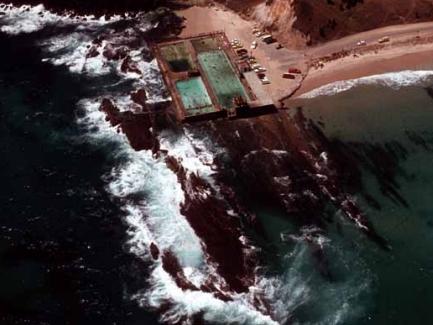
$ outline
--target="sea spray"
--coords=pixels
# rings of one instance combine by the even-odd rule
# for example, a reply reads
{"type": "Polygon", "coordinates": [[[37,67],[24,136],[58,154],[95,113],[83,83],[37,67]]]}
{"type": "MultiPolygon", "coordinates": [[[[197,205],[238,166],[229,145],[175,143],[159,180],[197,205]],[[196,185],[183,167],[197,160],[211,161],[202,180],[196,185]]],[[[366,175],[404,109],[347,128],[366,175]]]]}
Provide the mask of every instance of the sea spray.
{"type": "Polygon", "coordinates": [[[97,18],[92,15],[83,16],[75,15],[71,12],[62,15],[54,13],[48,10],[41,4],[36,6],[24,5],[18,7],[8,4],[0,3],[0,13],[4,13],[0,17],[0,31],[12,35],[17,35],[23,33],[32,33],[40,30],[48,26],[52,26],[59,27],[71,25],[94,26],[102,26],[108,23],[120,20],[120,16],[112,16],[108,19],[104,16],[97,18]]]}
{"type": "Polygon", "coordinates": [[[386,73],[384,74],[375,75],[349,80],[339,81],[325,85],[299,96],[299,98],[312,98],[322,96],[331,96],[343,92],[345,92],[355,87],[366,85],[372,85],[383,86],[398,90],[401,88],[413,85],[422,85],[432,81],[433,79],[433,71],[429,70],[406,70],[406,71],[386,73]]]}
{"type": "MultiPolygon", "coordinates": [[[[120,205],[124,213],[124,218],[129,228],[127,250],[150,264],[150,276],[146,287],[131,297],[145,307],[160,310],[162,320],[170,323],[192,321],[196,315],[202,315],[203,319],[212,323],[263,324],[284,323],[288,320],[295,319],[297,310],[311,301],[311,286],[309,277],[302,274],[302,261],[307,260],[308,249],[301,245],[288,250],[287,258],[290,262],[288,270],[281,275],[270,275],[258,269],[253,284],[246,293],[224,292],[226,285],[207,255],[206,248],[180,211],[180,206],[184,203],[185,195],[175,174],[166,165],[162,157],[156,157],[149,151],[134,151],[129,145],[127,137],[111,126],[105,119],[105,114],[99,110],[102,96],[89,100],[83,100],[78,104],[81,114],[77,119],[78,124],[83,127],[84,138],[91,143],[109,148],[113,162],[112,171],[103,176],[108,192],[112,195],[113,201],[120,205]],[[180,288],[173,277],[165,270],[160,258],[153,257],[150,248],[153,243],[161,250],[169,250],[175,255],[187,280],[197,287],[205,283],[210,277],[217,289],[228,295],[227,301],[216,297],[213,292],[180,288]],[[256,306],[255,299],[259,296],[270,302],[272,318],[256,306]]],[[[133,63],[137,65],[140,73],[122,71],[118,62],[112,62],[100,54],[108,47],[105,39],[98,47],[99,55],[89,58],[86,49],[92,46],[94,38],[98,36],[99,30],[83,26],[81,22],[76,23],[65,18],[63,22],[77,25],[77,30],[72,34],[53,37],[40,44],[46,52],[46,61],[56,65],[66,66],[71,72],[94,77],[113,74],[127,80],[133,81],[132,87],[135,91],[139,85],[145,88],[148,103],[166,99],[155,61],[145,62],[141,56],[146,47],[141,47],[130,52],[133,63]]],[[[186,127],[181,134],[160,133],[159,139],[164,149],[179,160],[188,173],[197,174],[202,177],[218,191],[218,187],[212,182],[215,171],[212,154],[201,141],[194,138],[194,133],[186,127]]],[[[50,18],[31,28],[25,28],[19,24],[20,16],[10,23],[15,24],[14,31],[5,29],[8,33],[34,32],[48,25],[62,25],[50,18]]],[[[114,102],[123,111],[127,111],[130,104],[126,93],[109,92],[114,102]]],[[[339,317],[337,322],[344,323],[344,317],[339,317]]],[[[241,236],[240,240],[247,246],[247,241],[241,236]]],[[[287,153],[275,151],[277,155],[287,153]]]]}
{"type": "MultiPolygon", "coordinates": [[[[161,250],[168,249],[174,252],[190,281],[199,287],[210,276],[219,282],[224,285],[212,265],[206,263],[206,254],[202,249],[201,242],[180,212],[180,205],[183,200],[183,193],[175,175],[165,165],[163,160],[153,157],[150,151],[134,151],[129,145],[125,136],[116,132],[105,120],[105,116],[92,101],[85,100],[80,103],[85,113],[78,121],[88,132],[86,136],[97,141],[117,142],[118,147],[114,154],[122,163],[104,178],[108,181],[107,189],[113,196],[122,202],[129,228],[129,245],[132,252],[148,261],[152,261],[149,250],[151,243],[155,243],[161,250]]],[[[169,302],[173,305],[161,316],[163,321],[174,322],[186,316],[191,317],[203,311],[203,317],[213,322],[251,324],[269,324],[273,323],[270,317],[259,313],[250,301],[249,294],[232,294],[233,301],[226,302],[214,297],[211,293],[199,291],[181,290],[162,266],[161,261],[157,259],[152,267],[151,277],[149,280],[150,288],[132,296],[145,306],[159,309],[165,303],[169,302]]],[[[181,147],[174,146],[173,151],[180,153],[187,140],[177,142],[181,147]]],[[[204,165],[199,169],[206,170],[204,165]]]]}

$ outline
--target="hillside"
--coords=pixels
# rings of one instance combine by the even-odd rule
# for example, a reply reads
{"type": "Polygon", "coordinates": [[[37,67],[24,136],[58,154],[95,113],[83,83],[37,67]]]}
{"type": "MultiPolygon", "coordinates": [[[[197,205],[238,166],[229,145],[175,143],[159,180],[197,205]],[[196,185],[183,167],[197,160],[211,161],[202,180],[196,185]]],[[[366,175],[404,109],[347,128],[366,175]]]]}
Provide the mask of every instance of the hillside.
{"type": "MultiPolygon", "coordinates": [[[[390,25],[410,23],[431,20],[433,19],[433,0],[322,0],[296,0],[293,8],[296,14],[297,19],[293,26],[294,28],[311,37],[313,43],[342,37],[348,35],[367,30],[390,25]]],[[[285,0],[275,1],[277,3],[285,0]]]]}
{"type": "Polygon", "coordinates": [[[410,23],[433,20],[433,0],[125,0],[121,1],[116,0],[10,0],[15,4],[38,4],[42,2],[46,7],[54,10],[73,9],[78,12],[102,14],[117,12],[147,10],[160,6],[167,6],[176,7],[216,1],[240,13],[247,15],[256,20],[273,32],[283,43],[289,44],[293,47],[301,47],[308,43],[312,45],[322,42],[339,38],[359,32],[389,25],[410,23]]]}
{"type": "Polygon", "coordinates": [[[433,20],[433,0],[266,0],[220,0],[231,8],[250,15],[275,32],[283,42],[298,46],[305,44],[314,44],[343,37],[352,34],[384,26],[433,20]]]}

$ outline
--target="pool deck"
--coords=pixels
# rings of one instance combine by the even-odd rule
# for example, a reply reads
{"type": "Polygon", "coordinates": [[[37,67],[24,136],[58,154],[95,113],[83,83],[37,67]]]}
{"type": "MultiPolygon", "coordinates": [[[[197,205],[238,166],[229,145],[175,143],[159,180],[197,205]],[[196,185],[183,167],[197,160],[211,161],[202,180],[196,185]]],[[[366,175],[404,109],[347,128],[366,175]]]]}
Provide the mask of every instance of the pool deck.
{"type": "MultiPolygon", "coordinates": [[[[194,35],[189,37],[172,39],[159,43],[153,45],[152,48],[163,76],[163,78],[172,98],[174,111],[178,120],[184,122],[199,120],[208,120],[218,118],[229,117],[233,118],[237,117],[248,116],[260,113],[260,108],[264,108],[263,112],[269,112],[269,108],[275,108],[271,99],[264,90],[263,86],[255,73],[242,73],[237,63],[236,63],[239,58],[232,48],[228,39],[225,33],[221,31],[216,31],[210,33],[194,35]],[[238,79],[242,85],[247,95],[246,107],[237,107],[223,108],[217,95],[214,90],[204,68],[200,63],[198,57],[199,53],[194,46],[193,41],[202,40],[211,39],[215,42],[209,42],[210,46],[215,43],[218,48],[208,48],[209,51],[216,50],[224,51],[228,58],[234,74],[238,79]],[[179,81],[183,81],[200,76],[204,84],[208,94],[212,102],[213,110],[203,110],[203,114],[185,107],[181,96],[177,89],[176,84],[179,81]],[[177,44],[182,42],[186,47],[196,69],[189,71],[174,72],[170,69],[170,65],[162,53],[161,48],[177,44]],[[191,114],[192,110],[196,114],[191,114]]],[[[203,49],[201,53],[206,52],[203,49]]]]}

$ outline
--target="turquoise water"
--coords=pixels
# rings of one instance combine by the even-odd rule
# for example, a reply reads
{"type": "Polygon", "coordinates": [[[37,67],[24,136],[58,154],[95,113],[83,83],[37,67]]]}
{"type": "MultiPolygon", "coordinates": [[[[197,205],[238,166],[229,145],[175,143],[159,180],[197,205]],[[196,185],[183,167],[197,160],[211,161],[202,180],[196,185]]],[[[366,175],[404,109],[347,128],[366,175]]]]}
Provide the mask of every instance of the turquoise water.
{"type": "Polygon", "coordinates": [[[194,110],[199,110],[202,114],[204,109],[212,113],[213,109],[212,103],[201,77],[195,77],[187,80],[178,81],[176,84],[176,87],[179,92],[181,96],[182,101],[185,108],[189,114],[194,114],[194,110]]]}
{"type": "Polygon", "coordinates": [[[235,96],[243,96],[246,100],[247,95],[243,86],[236,74],[226,54],[222,51],[209,51],[209,52],[198,53],[198,59],[201,65],[204,70],[213,90],[215,93],[221,106],[225,109],[233,107],[232,101],[235,96]]]}

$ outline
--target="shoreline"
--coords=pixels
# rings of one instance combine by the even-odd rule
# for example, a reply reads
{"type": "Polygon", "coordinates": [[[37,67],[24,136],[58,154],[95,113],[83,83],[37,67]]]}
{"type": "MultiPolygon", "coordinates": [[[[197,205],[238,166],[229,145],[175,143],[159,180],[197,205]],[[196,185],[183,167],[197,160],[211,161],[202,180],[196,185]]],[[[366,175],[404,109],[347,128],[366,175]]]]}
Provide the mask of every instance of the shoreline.
{"type": "Polygon", "coordinates": [[[296,99],[300,96],[323,86],[340,81],[352,80],[364,77],[408,70],[418,70],[433,69],[433,44],[429,44],[418,48],[399,47],[397,51],[382,51],[377,54],[355,58],[351,57],[338,59],[327,64],[321,70],[315,70],[311,69],[302,83],[300,88],[287,100],[296,99]]]}
{"type": "Polygon", "coordinates": [[[324,43],[313,47],[299,49],[287,47],[276,50],[274,44],[265,45],[251,33],[255,25],[260,27],[260,22],[250,19],[238,12],[227,8],[219,3],[212,6],[181,6],[170,9],[176,14],[185,18],[184,28],[179,35],[181,37],[218,30],[223,30],[229,39],[239,39],[243,44],[266,70],[266,75],[272,83],[264,87],[276,105],[295,99],[303,94],[331,83],[391,72],[409,70],[433,69],[433,22],[389,26],[360,33],[324,43]],[[289,67],[295,67],[302,71],[302,75],[298,75],[294,80],[283,79],[282,76],[289,67]],[[385,44],[378,44],[378,40],[384,36],[390,36],[391,40],[385,44]],[[250,51],[250,44],[254,41],[258,41],[258,48],[250,51]],[[356,43],[361,40],[366,40],[367,46],[357,47],[356,43]],[[326,60],[322,67],[317,69],[314,65],[322,60],[326,60]]]}
{"type": "MultiPolygon", "coordinates": [[[[411,70],[433,69],[433,22],[389,26],[356,34],[308,48],[301,49],[287,48],[276,50],[274,45],[265,45],[260,42],[258,48],[252,53],[267,71],[271,84],[264,87],[276,103],[285,103],[297,98],[301,95],[331,83],[392,72],[411,70]],[[302,76],[297,76],[295,80],[282,79],[282,74],[286,72],[288,67],[296,67],[302,69],[302,76]],[[391,40],[385,44],[378,44],[379,38],[390,35],[391,40]],[[314,64],[322,59],[327,59],[321,68],[315,68],[314,64]],[[356,45],[357,41],[367,39],[367,46],[360,47],[356,45]]],[[[247,19],[238,13],[220,5],[209,7],[194,6],[181,10],[175,10],[176,14],[185,18],[184,28],[180,37],[203,32],[209,32],[216,29],[225,31],[229,39],[238,38],[247,49],[253,40],[257,40],[251,32],[254,26],[261,25],[253,19],[247,19]]]]}

